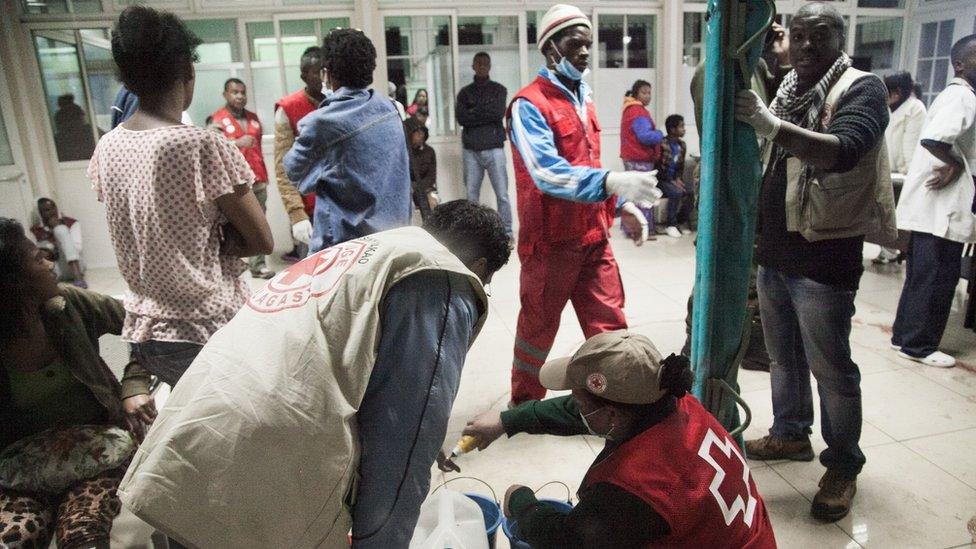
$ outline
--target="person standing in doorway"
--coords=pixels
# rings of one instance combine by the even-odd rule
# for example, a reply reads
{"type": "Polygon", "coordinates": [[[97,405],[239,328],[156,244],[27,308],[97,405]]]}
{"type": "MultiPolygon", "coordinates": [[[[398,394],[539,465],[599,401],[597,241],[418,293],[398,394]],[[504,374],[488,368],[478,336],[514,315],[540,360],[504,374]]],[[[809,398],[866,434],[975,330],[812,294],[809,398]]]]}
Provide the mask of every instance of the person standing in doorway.
{"type": "Polygon", "coordinates": [[[815,377],[820,398],[821,432],[827,446],[819,460],[826,469],[811,505],[811,515],[822,521],[836,521],[849,514],[857,487],[856,480],[866,460],[859,446],[862,424],[861,372],[851,356],[850,336],[855,297],[863,270],[863,243],[867,234],[883,242],[895,240],[894,206],[884,135],[889,115],[886,89],[879,77],[853,68],[851,59],[843,50],[845,25],[841,14],[828,3],[814,2],[802,6],[790,21],[789,54],[794,69],[784,78],[769,109],[753,90],[738,91],[735,104],[736,119],[750,124],[765,141],[758,213],[758,290],[765,341],[769,351],[774,422],[767,436],[745,442],[745,450],[751,459],[811,461],[815,455],[809,436],[815,419],[810,374],[815,377]],[[827,192],[823,189],[844,189],[843,193],[827,192]]]}
{"type": "MultiPolygon", "coordinates": [[[[922,101],[913,96],[914,83],[909,72],[902,71],[886,76],[884,81],[888,91],[888,101],[891,112],[890,121],[885,134],[886,143],[888,148],[889,162],[892,174],[899,174],[902,178],[907,173],[919,144],[920,136],[926,117],[926,108],[922,101]]],[[[878,256],[871,261],[875,264],[888,264],[894,262],[900,262],[905,258],[905,254],[897,249],[882,247],[878,256]]],[[[894,188],[897,202],[901,188],[900,184],[894,188]]]]}
{"type": "Polygon", "coordinates": [[[299,123],[299,136],[283,160],[289,179],[297,183],[300,193],[316,195],[315,227],[309,248],[313,253],[336,244],[381,231],[409,225],[411,218],[410,166],[403,124],[395,107],[384,93],[369,88],[376,65],[376,51],[372,42],[362,31],[355,29],[336,29],[324,38],[322,49],[322,76],[325,98],[319,108],[299,123]]]}
{"type": "Polygon", "coordinates": [[[323,100],[322,61],[321,48],[312,45],[303,52],[300,62],[300,77],[305,84],[304,88],[286,96],[275,103],[275,131],[274,151],[276,182],[280,196],[292,227],[292,237],[295,245],[292,251],[281,258],[294,263],[306,256],[313,229],[311,220],[314,213],[315,197],[314,193],[303,195],[297,189],[297,182],[289,181],[283,162],[286,153],[290,150],[298,135],[298,123],[307,115],[316,109],[323,100]]]}
{"type": "MultiPolygon", "coordinates": [[[[625,170],[648,172],[653,172],[661,153],[661,144],[664,134],[657,128],[647,108],[652,98],[652,85],[644,80],[636,80],[624,97],[620,136],[620,154],[625,170]]],[[[654,208],[643,208],[642,212],[649,222],[650,232],[654,233],[654,208]]],[[[627,233],[624,226],[626,237],[634,236],[627,233]]]]}
{"type": "Polygon", "coordinates": [[[490,79],[491,59],[487,52],[478,52],[473,58],[474,81],[461,89],[457,97],[455,111],[457,121],[462,127],[464,177],[468,200],[476,203],[480,201],[481,186],[486,170],[496,197],[497,209],[503,220],[510,236],[512,232],[512,216],[508,193],[508,182],[504,150],[505,132],[503,122],[506,107],[507,89],[502,85],[490,79]]]}
{"type": "Polygon", "coordinates": [[[897,212],[898,227],[911,232],[906,278],[896,315],[891,343],[901,357],[935,367],[952,367],[956,363],[953,357],[938,350],[959,280],[964,244],[976,241],[976,216],[974,212],[974,189],[976,168],[976,33],[963,38],[954,45],[950,54],[955,77],[933,101],[907,176],[897,212]]]}
{"type": "Polygon", "coordinates": [[[413,101],[406,109],[406,113],[409,117],[415,115],[420,108],[429,108],[429,101],[428,90],[421,88],[416,93],[413,101]]]}
{"type": "MultiPolygon", "coordinates": [[[[210,128],[220,133],[238,147],[256,177],[252,189],[262,209],[266,213],[267,190],[268,176],[261,148],[262,127],[256,113],[246,109],[247,97],[246,85],[240,79],[230,78],[225,82],[223,96],[226,102],[225,107],[217,110],[211,116],[210,128]]],[[[262,279],[271,279],[276,273],[267,268],[265,256],[257,255],[249,258],[248,263],[252,277],[262,279]]]]}
{"type": "Polygon", "coordinates": [[[585,336],[628,327],[623,311],[624,295],[619,269],[608,239],[619,197],[623,204],[620,217],[640,246],[647,238],[647,220],[633,202],[658,200],[660,195],[653,172],[613,172],[600,167],[600,131],[589,86],[583,79],[593,42],[591,22],[579,8],[558,3],[546,13],[541,22],[538,45],[546,60],[536,79],[517,93],[507,111],[517,187],[517,204],[520,222],[517,249],[521,261],[520,290],[521,309],[518,317],[512,374],[512,404],[544,398],[547,390],[539,383],[539,371],[549,353],[559,327],[561,313],[568,301],[572,301],[585,336]]]}

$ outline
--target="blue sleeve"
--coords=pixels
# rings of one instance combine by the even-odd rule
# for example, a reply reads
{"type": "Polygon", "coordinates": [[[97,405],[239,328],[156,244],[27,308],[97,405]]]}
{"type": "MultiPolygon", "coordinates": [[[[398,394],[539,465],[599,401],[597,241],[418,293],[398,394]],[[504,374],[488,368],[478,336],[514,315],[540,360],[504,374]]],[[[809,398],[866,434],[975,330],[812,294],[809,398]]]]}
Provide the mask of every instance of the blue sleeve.
{"type": "Polygon", "coordinates": [[[421,505],[428,493],[431,467],[444,441],[451,409],[457,392],[465,356],[473,340],[473,329],[479,317],[476,294],[467,278],[442,271],[424,271],[399,282],[390,290],[381,307],[381,335],[377,357],[361,406],[356,416],[362,453],[359,465],[360,480],[353,509],[353,549],[407,547],[413,534],[421,505]]]}
{"type": "Polygon", "coordinates": [[[660,144],[662,142],[664,135],[660,130],[655,129],[653,124],[650,118],[641,116],[633,120],[631,127],[639,142],[647,146],[652,146],[660,144]]]}
{"type": "Polygon", "coordinates": [[[537,187],[544,193],[562,199],[580,202],[599,202],[608,199],[604,184],[609,170],[582,166],[573,166],[558,154],[552,131],[538,109],[528,101],[519,98],[512,110],[510,125],[510,137],[537,187]]]}
{"type": "Polygon", "coordinates": [[[291,182],[302,182],[315,165],[320,156],[318,149],[324,137],[319,135],[326,123],[319,123],[318,112],[313,112],[305,117],[298,125],[299,134],[296,138],[291,149],[284,155],[283,162],[288,178],[291,182]]]}

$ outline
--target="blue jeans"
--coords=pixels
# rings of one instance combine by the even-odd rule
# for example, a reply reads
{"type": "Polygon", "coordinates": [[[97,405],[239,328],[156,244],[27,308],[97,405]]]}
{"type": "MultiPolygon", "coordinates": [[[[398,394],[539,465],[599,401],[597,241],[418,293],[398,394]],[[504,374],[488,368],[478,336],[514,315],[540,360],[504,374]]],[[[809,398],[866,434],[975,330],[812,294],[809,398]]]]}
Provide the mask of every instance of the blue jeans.
{"type": "Polygon", "coordinates": [[[901,295],[893,328],[892,344],[899,346],[904,353],[914,357],[923,358],[938,350],[949,315],[956,288],[960,278],[963,243],[948,240],[926,233],[912,231],[907,258],[906,278],[901,295]]]}
{"type": "Polygon", "coordinates": [[[195,343],[148,340],[144,342],[130,344],[132,358],[138,361],[145,369],[165,383],[174,387],[202,349],[202,345],[195,343]]]}
{"type": "Polygon", "coordinates": [[[667,206],[667,214],[665,226],[675,226],[689,219],[694,203],[694,195],[691,186],[686,184],[684,190],[673,182],[668,180],[659,180],[658,187],[662,192],[664,197],[668,199],[667,206]]]}
{"type": "Polygon", "coordinates": [[[507,233],[511,235],[512,231],[512,217],[511,208],[508,196],[508,183],[505,154],[503,148],[497,148],[478,151],[465,148],[463,154],[464,178],[468,200],[475,203],[480,203],[480,192],[483,179],[486,171],[495,194],[497,202],[497,210],[505,225],[507,233]]]}
{"type": "Polygon", "coordinates": [[[859,369],[851,359],[850,338],[855,292],[826,285],[803,277],[790,275],[760,266],[757,281],[761,315],[766,345],[771,359],[770,372],[774,421],[770,434],[776,437],[792,440],[802,439],[810,433],[814,417],[810,377],[811,372],[817,381],[820,404],[822,435],[828,446],[820,455],[820,461],[826,468],[852,474],[858,474],[866,460],[858,445],[862,424],[862,410],[859,369]]]}

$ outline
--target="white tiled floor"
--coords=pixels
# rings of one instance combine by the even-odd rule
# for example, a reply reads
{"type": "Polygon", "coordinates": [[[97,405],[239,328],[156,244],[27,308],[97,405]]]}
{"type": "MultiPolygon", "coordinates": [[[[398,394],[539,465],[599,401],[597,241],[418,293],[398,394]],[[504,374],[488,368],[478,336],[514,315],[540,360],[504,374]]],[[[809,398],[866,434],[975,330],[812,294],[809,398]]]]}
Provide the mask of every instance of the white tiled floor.
{"type": "MultiPolygon", "coordinates": [[[[870,265],[877,248],[865,247],[866,269],[857,298],[852,339],[853,356],[863,372],[864,423],[862,443],[868,461],[859,481],[853,514],[836,524],[821,524],[809,517],[809,505],[823,468],[816,462],[749,463],[770,513],[781,548],[867,547],[976,547],[965,523],[976,515],[976,333],[963,329],[960,311],[965,303],[964,285],[960,286],[943,345],[960,360],[960,365],[950,370],[931,369],[899,358],[887,346],[903,278],[903,267],[870,265]]],[[[632,329],[650,337],[665,354],[678,351],[684,340],[685,306],[695,278],[692,238],[673,239],[663,236],[639,249],[615,234],[614,243],[627,295],[626,313],[632,329]]],[[[489,483],[499,497],[512,482],[538,487],[552,480],[566,484],[573,493],[602,444],[598,439],[584,437],[562,438],[520,435],[512,439],[501,439],[485,451],[461,456],[462,475],[443,475],[434,469],[432,485],[461,476],[471,476],[489,483]]],[[[518,262],[513,253],[513,261],[494,278],[488,323],[468,356],[445,445],[452,446],[468,418],[487,409],[501,410],[508,401],[509,373],[518,303],[518,262]]],[[[764,434],[772,419],[768,374],[744,371],[739,375],[743,393],[755,415],[746,437],[764,434]]],[[[571,353],[584,339],[571,307],[564,312],[552,356],[571,353]]],[[[93,289],[112,294],[122,293],[126,286],[115,270],[96,270],[88,275],[93,289]]],[[[461,479],[449,485],[454,489],[488,494],[488,488],[477,482],[461,479]]],[[[547,497],[566,498],[566,488],[552,484],[541,493],[547,497]]],[[[819,451],[825,444],[815,431],[814,444],[819,451]]],[[[498,548],[509,547],[499,531],[498,548]]]]}

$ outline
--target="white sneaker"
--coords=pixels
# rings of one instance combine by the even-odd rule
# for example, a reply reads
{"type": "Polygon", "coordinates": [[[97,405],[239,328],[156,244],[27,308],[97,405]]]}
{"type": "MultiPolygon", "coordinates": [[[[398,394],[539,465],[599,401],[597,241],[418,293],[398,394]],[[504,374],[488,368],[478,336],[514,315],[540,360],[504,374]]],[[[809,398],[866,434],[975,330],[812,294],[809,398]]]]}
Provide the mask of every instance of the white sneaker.
{"type": "Polygon", "coordinates": [[[928,366],[942,368],[950,368],[954,366],[956,361],[953,357],[939,351],[936,351],[925,357],[914,357],[899,350],[898,355],[903,358],[924,364],[928,366]]]}
{"type": "Polygon", "coordinates": [[[686,235],[693,234],[691,233],[694,232],[689,229],[681,227],[679,227],[679,230],[682,235],[686,235]]]}
{"type": "Polygon", "coordinates": [[[681,231],[677,227],[673,226],[669,226],[665,228],[665,233],[669,236],[675,238],[680,238],[682,235],[681,231]]]}

